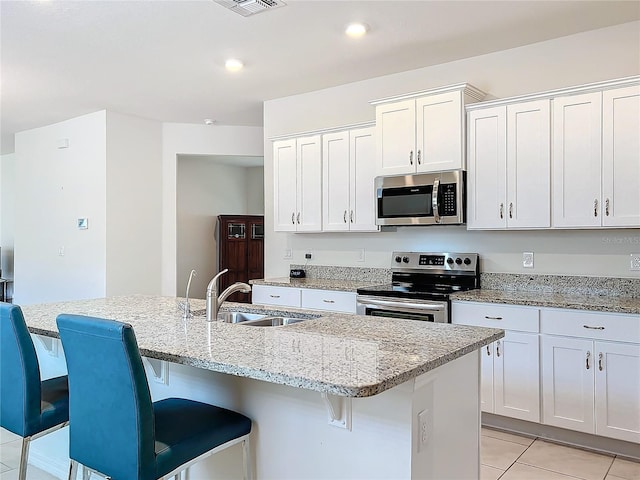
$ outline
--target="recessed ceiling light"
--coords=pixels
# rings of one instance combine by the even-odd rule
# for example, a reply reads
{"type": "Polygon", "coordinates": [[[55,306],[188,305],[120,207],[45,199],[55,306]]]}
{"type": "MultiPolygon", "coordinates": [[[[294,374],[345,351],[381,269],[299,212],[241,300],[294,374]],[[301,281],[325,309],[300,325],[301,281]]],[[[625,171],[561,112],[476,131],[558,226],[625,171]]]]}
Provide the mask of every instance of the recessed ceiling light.
{"type": "Polygon", "coordinates": [[[348,36],[353,37],[360,37],[366,34],[368,30],[368,26],[363,23],[355,22],[350,24],[346,27],[345,32],[348,36]]]}
{"type": "Polygon", "coordinates": [[[243,62],[237,59],[227,59],[225,63],[225,68],[229,71],[233,71],[233,72],[241,70],[243,67],[243,62]]]}

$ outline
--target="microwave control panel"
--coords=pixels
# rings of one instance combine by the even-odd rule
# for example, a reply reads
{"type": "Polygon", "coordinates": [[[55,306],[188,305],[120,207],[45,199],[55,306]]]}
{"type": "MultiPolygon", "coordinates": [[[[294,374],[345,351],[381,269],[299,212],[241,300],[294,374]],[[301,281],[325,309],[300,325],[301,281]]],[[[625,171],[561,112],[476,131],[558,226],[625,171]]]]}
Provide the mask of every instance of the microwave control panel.
{"type": "Polygon", "coordinates": [[[440,215],[447,216],[453,216],[457,215],[457,191],[456,184],[446,184],[439,186],[442,190],[442,202],[440,215]]]}

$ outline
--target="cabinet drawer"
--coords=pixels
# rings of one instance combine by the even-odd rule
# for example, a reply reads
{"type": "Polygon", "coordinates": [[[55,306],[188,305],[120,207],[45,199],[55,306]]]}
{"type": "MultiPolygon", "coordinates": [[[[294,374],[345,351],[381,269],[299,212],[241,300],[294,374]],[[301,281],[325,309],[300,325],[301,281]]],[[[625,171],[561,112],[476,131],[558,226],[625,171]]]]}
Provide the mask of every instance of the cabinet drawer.
{"type": "Polygon", "coordinates": [[[300,288],[281,287],[258,285],[254,285],[252,291],[252,303],[257,304],[263,304],[300,307],[300,288]]]}
{"type": "Polygon", "coordinates": [[[577,310],[557,309],[541,309],[541,333],[549,334],[625,342],[640,343],[640,315],[631,315],[608,313],[590,312],[577,310]]]}
{"type": "Polygon", "coordinates": [[[463,302],[452,302],[452,323],[476,326],[498,328],[509,330],[539,333],[539,309],[534,307],[526,307],[502,305],[487,303],[463,302]]]}
{"type": "Polygon", "coordinates": [[[302,299],[301,304],[302,308],[336,311],[348,313],[356,313],[356,294],[353,292],[348,292],[308,289],[302,289],[302,299]]]}

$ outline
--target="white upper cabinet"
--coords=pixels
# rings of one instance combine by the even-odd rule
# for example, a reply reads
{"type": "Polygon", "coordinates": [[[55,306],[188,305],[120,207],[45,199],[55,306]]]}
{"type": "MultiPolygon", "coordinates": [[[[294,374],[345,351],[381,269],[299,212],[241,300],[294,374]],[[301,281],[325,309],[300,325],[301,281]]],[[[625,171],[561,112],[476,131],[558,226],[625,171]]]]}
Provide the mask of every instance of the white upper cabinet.
{"type": "Polygon", "coordinates": [[[322,172],[321,139],[319,135],[277,141],[273,142],[274,154],[274,231],[319,232],[322,227],[322,205],[321,201],[322,187],[322,172]]]}
{"type": "Polygon", "coordinates": [[[470,111],[468,119],[469,142],[468,157],[468,229],[541,228],[550,227],[550,101],[545,99],[479,109],[470,111]]]}
{"type": "Polygon", "coordinates": [[[465,169],[465,121],[464,104],[481,100],[486,94],[465,83],[448,87],[370,102],[376,106],[376,152],[377,160],[376,175],[395,175],[458,169],[465,169]]]}
{"type": "Polygon", "coordinates": [[[374,187],[375,167],[375,160],[374,127],[369,127],[327,134],[323,135],[323,231],[378,231],[375,221],[374,187]]]}
{"type": "Polygon", "coordinates": [[[633,86],[603,92],[602,153],[602,186],[604,215],[602,219],[602,226],[629,227],[640,227],[640,86],[633,86]]]}

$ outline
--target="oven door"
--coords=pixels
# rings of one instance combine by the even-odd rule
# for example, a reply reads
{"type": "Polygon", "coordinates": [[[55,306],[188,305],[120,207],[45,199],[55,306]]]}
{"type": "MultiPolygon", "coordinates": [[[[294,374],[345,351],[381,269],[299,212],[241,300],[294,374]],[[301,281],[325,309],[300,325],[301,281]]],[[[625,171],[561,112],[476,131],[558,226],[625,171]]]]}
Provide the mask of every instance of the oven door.
{"type": "Polygon", "coordinates": [[[357,295],[357,313],[363,315],[398,318],[432,322],[439,323],[450,323],[448,301],[442,301],[420,300],[364,295],[357,295]]]}

